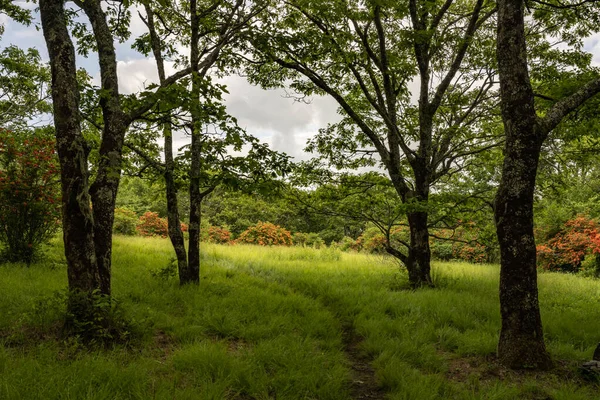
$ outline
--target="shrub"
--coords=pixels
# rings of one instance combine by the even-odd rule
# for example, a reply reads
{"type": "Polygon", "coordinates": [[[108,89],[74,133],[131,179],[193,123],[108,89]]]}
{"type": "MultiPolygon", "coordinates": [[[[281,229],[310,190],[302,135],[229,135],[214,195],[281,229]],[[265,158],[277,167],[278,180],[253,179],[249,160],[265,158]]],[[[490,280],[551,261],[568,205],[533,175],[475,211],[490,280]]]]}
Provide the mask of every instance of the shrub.
{"type": "Polygon", "coordinates": [[[231,242],[231,233],[228,229],[216,226],[210,226],[208,229],[207,241],[212,243],[225,244],[231,242]]]}
{"type": "Polygon", "coordinates": [[[51,238],[58,228],[60,219],[60,196],[58,160],[55,153],[53,140],[38,133],[24,132],[12,132],[0,129],[0,242],[6,246],[3,257],[10,261],[31,263],[44,242],[51,238]]]}
{"type": "Polygon", "coordinates": [[[305,245],[306,246],[311,247],[317,249],[319,249],[325,245],[325,241],[316,233],[309,233],[306,238],[305,245]]]}
{"type": "Polygon", "coordinates": [[[453,242],[451,242],[437,239],[432,238],[430,244],[431,254],[434,259],[442,261],[447,261],[451,260],[454,256],[453,242]]]}
{"type": "Polygon", "coordinates": [[[546,242],[537,246],[538,266],[545,269],[569,272],[575,272],[579,271],[586,256],[600,254],[600,239],[599,226],[595,220],[589,219],[584,216],[579,216],[566,222],[562,230],[546,242]]]}
{"type": "Polygon", "coordinates": [[[337,243],[337,247],[341,250],[344,251],[353,250],[354,244],[355,246],[356,241],[350,237],[346,236],[345,236],[337,243]]]}
{"type": "Polygon", "coordinates": [[[370,253],[378,253],[380,254],[385,253],[386,238],[377,227],[371,227],[367,228],[359,238],[363,250],[370,253]]]}
{"type": "Polygon", "coordinates": [[[296,232],[295,234],[294,232],[292,239],[293,245],[298,246],[305,246],[308,239],[308,234],[301,232],[296,232]]]}
{"type": "Polygon", "coordinates": [[[236,241],[240,243],[256,244],[265,246],[270,245],[281,245],[290,246],[292,243],[291,233],[285,229],[281,227],[268,222],[259,222],[253,226],[250,226],[246,231],[242,232],[240,236],[236,241]]]}
{"type": "Polygon", "coordinates": [[[487,255],[485,246],[478,244],[473,244],[473,245],[461,243],[454,247],[453,253],[453,257],[457,259],[469,262],[476,263],[483,263],[487,260],[487,255]]]}
{"type": "Polygon", "coordinates": [[[114,218],[113,233],[121,234],[126,235],[136,235],[137,231],[138,217],[135,212],[129,209],[125,208],[116,208],[115,211],[114,218]]]}
{"type": "Polygon", "coordinates": [[[147,211],[139,218],[139,222],[137,226],[137,230],[141,236],[160,236],[164,238],[168,237],[168,225],[167,220],[158,216],[158,213],[147,211]]]}

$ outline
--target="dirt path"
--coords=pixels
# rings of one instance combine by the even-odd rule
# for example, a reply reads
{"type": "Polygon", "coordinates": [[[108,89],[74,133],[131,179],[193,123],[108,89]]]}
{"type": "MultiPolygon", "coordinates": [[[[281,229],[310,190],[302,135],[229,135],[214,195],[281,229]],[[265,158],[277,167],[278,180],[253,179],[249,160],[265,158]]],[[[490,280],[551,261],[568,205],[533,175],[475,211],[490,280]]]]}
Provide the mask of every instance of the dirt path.
{"type": "Polygon", "coordinates": [[[375,372],[371,365],[371,361],[360,348],[361,339],[354,330],[350,323],[343,327],[343,336],[344,350],[347,357],[350,362],[350,366],[352,370],[352,377],[351,394],[353,399],[385,399],[385,393],[377,384],[375,372]]]}

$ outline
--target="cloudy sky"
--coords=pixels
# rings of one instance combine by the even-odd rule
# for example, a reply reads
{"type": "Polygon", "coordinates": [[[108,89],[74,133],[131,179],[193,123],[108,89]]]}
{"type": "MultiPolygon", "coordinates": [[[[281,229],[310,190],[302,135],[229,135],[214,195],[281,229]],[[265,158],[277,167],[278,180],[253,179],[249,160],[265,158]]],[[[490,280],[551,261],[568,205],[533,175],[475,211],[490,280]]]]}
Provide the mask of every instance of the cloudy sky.
{"type": "MultiPolygon", "coordinates": [[[[264,90],[259,87],[251,85],[243,77],[231,76],[220,81],[228,86],[229,93],[225,99],[229,113],[237,119],[240,126],[276,150],[283,151],[299,159],[305,159],[311,156],[303,152],[307,139],[316,133],[318,129],[338,120],[336,103],[328,97],[314,97],[306,103],[297,101],[287,96],[284,90],[264,90]]],[[[145,86],[158,80],[154,58],[147,58],[131,49],[130,43],[116,44],[117,52],[120,88],[123,94],[139,92],[145,86]]],[[[39,50],[44,60],[48,58],[42,31],[34,26],[25,26],[12,22],[5,15],[0,15],[0,23],[5,26],[5,33],[0,42],[0,48],[13,44],[23,47],[34,47],[39,50]]],[[[78,57],[78,67],[84,67],[99,84],[99,71],[95,55],[91,54],[89,58],[78,57]]],[[[133,38],[145,32],[145,27],[139,18],[133,18],[130,30],[133,38]]],[[[179,144],[185,143],[185,138],[179,138],[179,144]]],[[[24,6],[32,8],[32,4],[25,2],[24,6]]],[[[39,27],[39,17],[36,15],[36,23],[39,27]]]]}
{"type": "MultiPolygon", "coordinates": [[[[328,97],[313,97],[308,103],[298,102],[287,96],[284,90],[266,90],[250,85],[243,77],[231,76],[221,80],[227,85],[229,93],[226,97],[226,103],[229,113],[238,119],[239,125],[263,141],[268,143],[276,150],[283,151],[302,160],[311,156],[303,152],[307,139],[316,133],[318,129],[338,120],[336,103],[328,97]]],[[[139,92],[144,86],[157,81],[157,74],[153,58],[147,58],[131,49],[130,43],[117,44],[117,52],[120,86],[123,94],[139,92]]],[[[48,57],[42,33],[39,27],[39,19],[36,15],[36,24],[28,27],[10,21],[4,15],[0,15],[0,23],[5,26],[5,33],[0,42],[0,48],[12,44],[22,47],[36,47],[40,52],[45,61],[48,57]]],[[[83,67],[99,82],[97,59],[93,54],[88,58],[78,57],[78,67],[83,67]]],[[[586,40],[585,49],[594,53],[594,62],[600,65],[600,36],[597,35],[586,40]]],[[[130,30],[133,38],[145,32],[145,27],[140,19],[134,14],[130,30]]],[[[25,7],[34,8],[32,3],[23,3],[25,7]]],[[[180,143],[184,142],[185,138],[179,138],[180,143]]]]}

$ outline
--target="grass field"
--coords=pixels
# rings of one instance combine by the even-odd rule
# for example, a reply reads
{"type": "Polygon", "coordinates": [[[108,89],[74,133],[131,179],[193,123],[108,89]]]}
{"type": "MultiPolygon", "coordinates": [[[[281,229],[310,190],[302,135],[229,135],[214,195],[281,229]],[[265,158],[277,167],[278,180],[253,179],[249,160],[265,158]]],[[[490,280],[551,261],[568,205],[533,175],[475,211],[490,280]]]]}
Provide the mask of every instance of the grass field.
{"type": "Polygon", "coordinates": [[[43,262],[27,268],[14,265],[0,266],[0,399],[342,399],[362,398],[423,399],[599,399],[598,387],[582,380],[576,372],[578,364],[589,359],[600,337],[600,282],[567,275],[545,273],[540,276],[540,299],[548,347],[559,367],[551,373],[512,372],[497,366],[494,355],[499,328],[498,267],[455,263],[434,263],[436,289],[408,291],[406,278],[393,261],[381,257],[343,253],[329,249],[279,248],[202,245],[203,257],[201,287],[178,288],[177,279],[158,272],[170,264],[172,253],[168,240],[115,237],[113,282],[114,294],[125,316],[133,321],[136,340],[126,346],[93,350],[84,349],[77,341],[56,338],[62,304],[56,294],[66,287],[66,273],[60,244],[56,242],[43,262]]]}

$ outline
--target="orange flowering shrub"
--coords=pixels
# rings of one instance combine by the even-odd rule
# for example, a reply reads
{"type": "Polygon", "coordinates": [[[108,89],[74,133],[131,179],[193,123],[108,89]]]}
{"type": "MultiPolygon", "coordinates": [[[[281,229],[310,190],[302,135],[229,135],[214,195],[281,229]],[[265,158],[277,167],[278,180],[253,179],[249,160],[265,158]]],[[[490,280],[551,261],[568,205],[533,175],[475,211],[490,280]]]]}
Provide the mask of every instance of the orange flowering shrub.
{"type": "Polygon", "coordinates": [[[562,230],[546,242],[537,246],[538,265],[542,268],[550,270],[565,271],[575,272],[580,269],[585,256],[591,254],[596,255],[600,254],[600,228],[597,222],[584,216],[579,216],[566,222],[563,230],[562,230]]]}
{"type": "Polygon", "coordinates": [[[145,236],[160,236],[164,238],[168,237],[168,224],[166,219],[160,218],[158,214],[154,212],[147,211],[139,218],[139,222],[136,229],[140,235],[145,236]]]}
{"type": "Polygon", "coordinates": [[[265,246],[276,245],[292,246],[292,237],[290,232],[281,227],[268,222],[259,222],[253,226],[250,226],[246,231],[242,232],[237,240],[237,242],[241,243],[256,244],[265,246]]]}
{"type": "Polygon", "coordinates": [[[0,241],[6,245],[4,256],[11,261],[31,263],[42,243],[51,237],[59,227],[61,203],[61,197],[58,159],[55,153],[54,139],[29,132],[16,132],[0,129],[0,241]]]}
{"type": "MultiPolygon", "coordinates": [[[[142,236],[159,236],[164,238],[168,237],[168,220],[165,218],[160,218],[157,212],[146,211],[140,218],[136,227],[137,232],[142,236]]],[[[180,222],[182,232],[187,232],[189,228],[187,224],[180,222]]]]}
{"type": "Polygon", "coordinates": [[[231,232],[227,229],[216,226],[209,226],[207,233],[207,240],[212,243],[216,243],[223,244],[229,243],[231,239],[231,232]]]}
{"type": "Polygon", "coordinates": [[[386,237],[380,232],[378,228],[372,227],[365,230],[361,236],[356,241],[361,244],[362,250],[371,253],[385,253],[386,237]]]}
{"type": "Polygon", "coordinates": [[[484,245],[478,244],[471,245],[462,243],[458,246],[454,246],[453,253],[454,258],[465,261],[475,263],[484,263],[486,260],[486,249],[484,245]]]}

